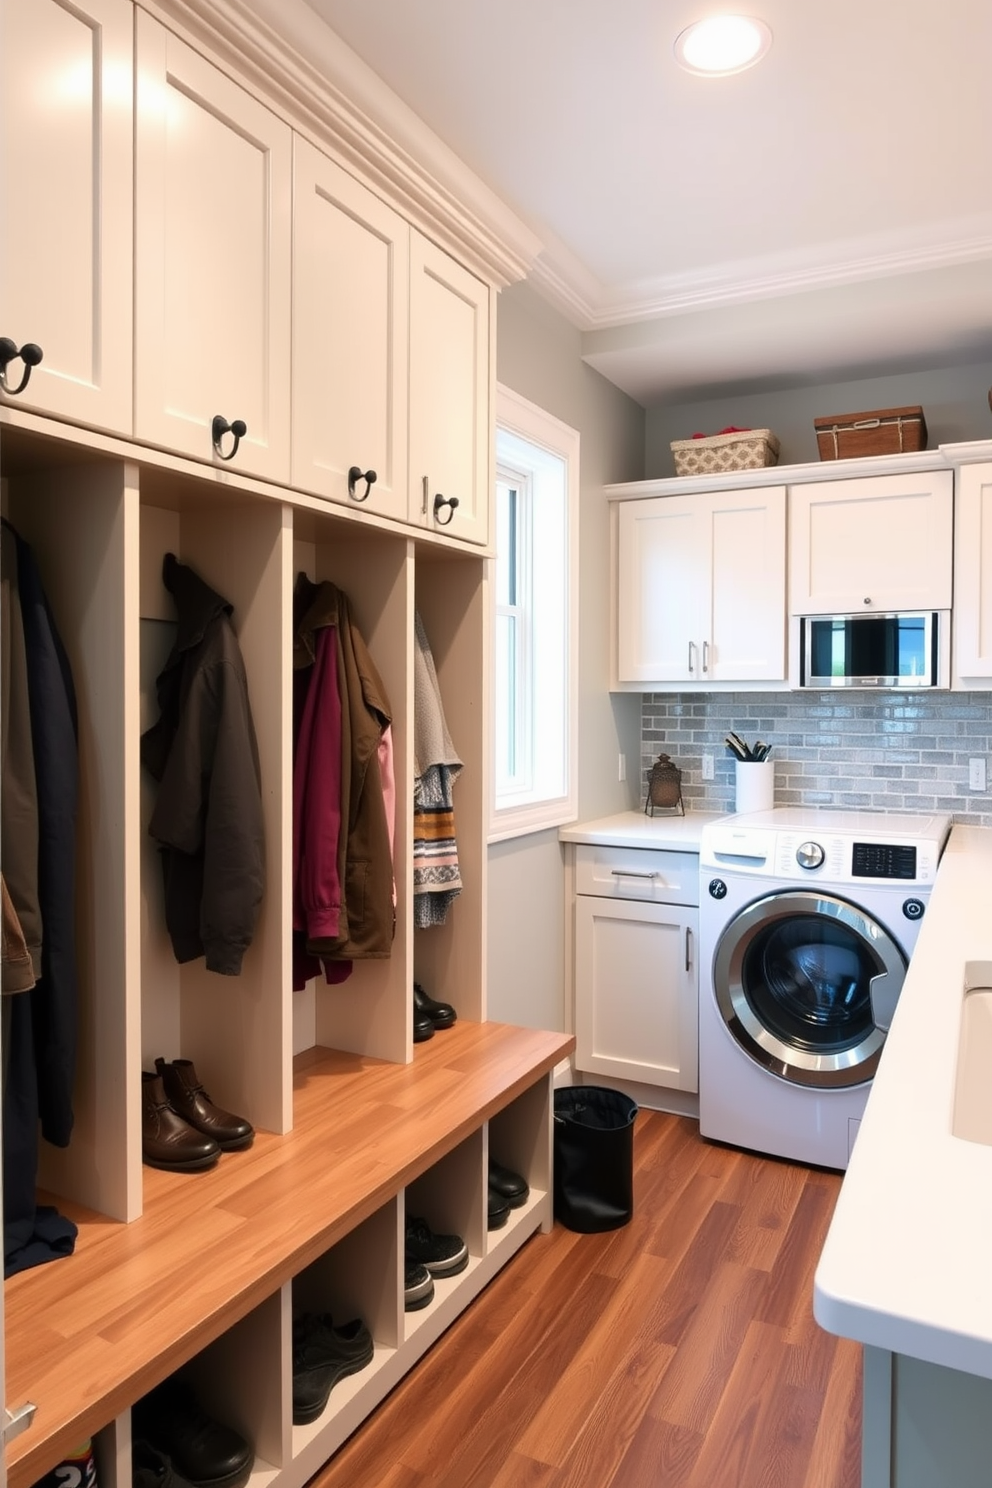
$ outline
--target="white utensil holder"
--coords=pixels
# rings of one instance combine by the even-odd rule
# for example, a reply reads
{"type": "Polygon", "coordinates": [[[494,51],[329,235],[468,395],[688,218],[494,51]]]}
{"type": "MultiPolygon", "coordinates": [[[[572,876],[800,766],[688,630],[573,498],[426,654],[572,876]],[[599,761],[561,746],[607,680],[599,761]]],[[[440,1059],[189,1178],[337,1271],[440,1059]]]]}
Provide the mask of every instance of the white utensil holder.
{"type": "Polygon", "coordinates": [[[774,762],[770,760],[756,761],[737,760],[736,765],[736,785],[735,808],[737,813],[753,812],[772,809],[774,805],[774,762]]]}

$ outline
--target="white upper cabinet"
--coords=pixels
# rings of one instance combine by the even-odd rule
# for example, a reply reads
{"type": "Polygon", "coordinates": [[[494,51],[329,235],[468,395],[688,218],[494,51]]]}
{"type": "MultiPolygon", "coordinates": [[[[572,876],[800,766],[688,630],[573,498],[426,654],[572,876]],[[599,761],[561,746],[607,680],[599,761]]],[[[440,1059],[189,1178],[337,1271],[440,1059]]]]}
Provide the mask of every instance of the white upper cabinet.
{"type": "Polygon", "coordinates": [[[292,484],[298,489],[405,521],[408,513],[407,450],[410,228],[406,222],[354,178],[300,137],[294,138],[292,484]]]}
{"type": "Polygon", "coordinates": [[[0,178],[3,182],[3,231],[0,235],[0,335],[16,347],[39,346],[43,356],[18,394],[26,364],[17,356],[8,361],[0,401],[127,435],[131,433],[133,8],[128,0],[0,0],[0,134],[0,178]]]}
{"type": "Polygon", "coordinates": [[[987,687],[992,674],[992,464],[965,465],[956,472],[953,638],[953,685],[987,687]]]}
{"type": "Polygon", "coordinates": [[[746,491],[628,501],[618,505],[617,634],[617,680],[622,684],[684,684],[709,687],[743,682],[782,681],[786,678],[785,487],[764,487],[746,491]]]}
{"type": "Polygon", "coordinates": [[[292,139],[291,128],[145,13],[138,11],[136,160],[135,435],[141,440],[216,463],[229,459],[233,468],[288,483],[290,472],[290,339],[292,139]],[[247,428],[232,456],[242,423],[247,428]]]}
{"type": "Polygon", "coordinates": [[[794,615],[950,609],[952,596],[953,482],[951,472],[926,471],[916,474],[896,474],[822,482],[789,489],[790,549],[790,612],[794,615]]]}
{"type": "Polygon", "coordinates": [[[489,542],[490,428],[490,288],[415,231],[411,235],[410,320],[410,521],[454,537],[482,544],[489,542]]]}

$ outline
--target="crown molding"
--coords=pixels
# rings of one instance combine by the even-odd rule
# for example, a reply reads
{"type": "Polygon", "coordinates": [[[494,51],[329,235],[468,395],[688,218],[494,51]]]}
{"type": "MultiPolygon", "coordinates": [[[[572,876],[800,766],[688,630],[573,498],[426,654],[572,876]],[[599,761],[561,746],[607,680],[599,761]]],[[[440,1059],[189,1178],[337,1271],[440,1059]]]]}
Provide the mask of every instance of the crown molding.
{"type": "Polygon", "coordinates": [[[572,263],[559,261],[553,249],[545,251],[531,270],[531,282],[583,331],[603,329],[880,279],[992,260],[992,212],[959,222],[945,223],[938,229],[894,234],[812,250],[806,249],[612,288],[596,287],[587,274],[580,284],[575,277],[572,263]]]}
{"type": "Polygon", "coordinates": [[[526,276],[543,245],[539,237],[446,146],[314,12],[296,0],[145,0],[141,6],[233,74],[286,120],[355,171],[421,231],[499,288],[526,276]]]}

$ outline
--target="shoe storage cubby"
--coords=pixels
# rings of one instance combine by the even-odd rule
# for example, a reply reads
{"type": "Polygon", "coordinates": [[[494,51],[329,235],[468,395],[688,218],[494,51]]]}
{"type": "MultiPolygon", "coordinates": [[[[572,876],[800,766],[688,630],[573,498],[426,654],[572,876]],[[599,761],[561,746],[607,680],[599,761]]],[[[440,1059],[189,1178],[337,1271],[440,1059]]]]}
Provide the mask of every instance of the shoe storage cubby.
{"type": "Polygon", "coordinates": [[[568,1037],[488,1023],[485,1016],[485,870],[488,583],[485,558],[430,536],[403,532],[281,489],[104,441],[91,449],[46,429],[4,427],[3,511],[33,550],[70,663],[78,702],[80,795],[77,828],[77,959],[80,985],[75,1127],[68,1149],[42,1145],[39,1185],[45,1199],[80,1226],[74,1255],[11,1277],[5,1284],[7,1404],[36,1403],[33,1425],[6,1448],[10,1488],[30,1488],[85,1436],[96,1438],[103,1488],[130,1488],[131,1404],[178,1370],[200,1391],[203,1406],[253,1443],[252,1488],[300,1488],[533,1232],[548,1227],[551,1072],[571,1046],[568,1037]],[[396,928],[390,957],[356,964],[345,983],[291,990],[293,590],[300,572],[343,589],[390,697],[397,793],[395,836],[396,928]],[[176,636],[175,612],[161,572],[169,552],[230,601],[246,672],[259,753],[266,856],[265,892],[254,937],[236,978],[206,972],[202,959],[179,966],[166,933],[158,851],[147,830],[156,788],[140,764],[140,735],[157,717],[155,682],[176,636]],[[420,612],[431,646],[449,729],[464,765],[452,793],[463,888],[442,925],[415,929],[412,896],[414,616],[420,612]],[[252,1122],[255,1141],[200,1173],[165,1171],[142,1163],[141,1076],[158,1058],[191,1060],[213,1103],[252,1122]],[[335,1385],[319,1418],[292,1424],[292,1324],[298,1309],[363,1318],[375,1339],[372,1363],[335,1385]],[[434,1299],[420,1311],[404,1311],[404,1225],[408,1212],[466,1240],[470,1262],[460,1274],[436,1278],[434,1299]],[[528,1180],[531,1196],[498,1231],[487,1231],[488,1151],[528,1180]],[[457,1009],[457,1023],[413,1045],[412,981],[457,1009]],[[39,1347],[38,1318],[59,1337],[57,1346],[39,1347]]]}
{"type": "Polygon", "coordinates": [[[292,1315],[329,1315],[338,1327],[360,1318],[372,1335],[375,1352],[370,1363],[332,1386],[324,1411],[315,1421],[292,1426],[292,1457],[299,1458],[316,1439],[321,1439],[322,1461],[326,1456],[328,1439],[343,1440],[368,1411],[370,1399],[374,1404],[383,1394],[382,1382],[376,1378],[393,1363],[400,1340],[402,1302],[398,1239],[397,1204],[395,1199],[357,1226],[322,1257],[294,1278],[290,1288],[292,1315]]]}

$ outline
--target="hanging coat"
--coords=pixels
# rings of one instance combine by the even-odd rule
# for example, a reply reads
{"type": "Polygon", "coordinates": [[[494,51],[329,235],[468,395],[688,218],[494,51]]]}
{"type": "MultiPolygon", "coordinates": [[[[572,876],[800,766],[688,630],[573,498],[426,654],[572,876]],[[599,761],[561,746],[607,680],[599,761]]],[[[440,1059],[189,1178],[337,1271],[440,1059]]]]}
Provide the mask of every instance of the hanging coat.
{"type": "Polygon", "coordinates": [[[161,717],[141,739],[141,760],[160,785],[148,831],[160,844],[165,892],[165,918],[176,958],[181,964],[205,955],[207,969],[225,975],[238,975],[255,929],[264,887],[264,843],[260,766],[243,659],[231,621],[232,606],[171,554],[165,556],[162,579],[177,604],[178,626],[174,647],[156,683],[161,717]]]}

